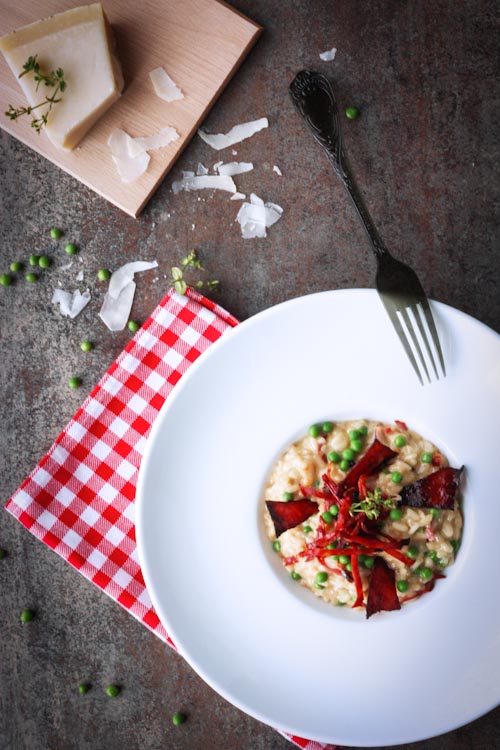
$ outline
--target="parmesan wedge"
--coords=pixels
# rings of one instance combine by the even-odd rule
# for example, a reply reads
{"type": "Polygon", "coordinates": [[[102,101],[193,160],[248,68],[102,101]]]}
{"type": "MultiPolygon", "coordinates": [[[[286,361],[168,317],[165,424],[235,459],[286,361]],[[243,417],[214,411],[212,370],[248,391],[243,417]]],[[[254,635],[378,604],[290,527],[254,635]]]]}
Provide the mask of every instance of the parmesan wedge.
{"type": "MultiPolygon", "coordinates": [[[[35,55],[43,73],[48,73],[59,68],[63,70],[67,86],[58,103],[53,106],[44,129],[48,137],[57,147],[68,150],[73,149],[108,108],[118,99],[123,88],[123,79],[119,62],[114,53],[114,38],[100,2],[63,12],[23,27],[1,38],[0,49],[23,91],[30,106],[38,105],[52,89],[38,88],[33,76],[29,74],[19,77],[28,58],[35,55]]],[[[36,111],[42,113],[46,110],[41,107],[36,111]]]]}

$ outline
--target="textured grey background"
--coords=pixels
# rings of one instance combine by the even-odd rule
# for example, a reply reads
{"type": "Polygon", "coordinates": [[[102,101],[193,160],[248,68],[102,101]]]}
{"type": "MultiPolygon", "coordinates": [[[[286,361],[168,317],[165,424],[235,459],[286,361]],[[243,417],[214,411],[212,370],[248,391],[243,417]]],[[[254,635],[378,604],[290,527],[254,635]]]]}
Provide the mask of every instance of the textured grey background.
{"type": "MultiPolygon", "coordinates": [[[[286,90],[296,71],[307,65],[323,71],[333,80],[341,107],[355,104],[363,111],[359,121],[344,124],[346,149],[371,213],[390,249],[415,267],[429,295],[468,313],[499,330],[500,109],[499,58],[500,6],[492,0],[371,0],[297,0],[291,4],[275,0],[237,1],[236,6],[266,27],[263,36],[211,112],[205,124],[215,132],[225,131],[238,122],[268,115],[271,127],[237,147],[238,159],[254,161],[256,171],[235,178],[240,189],[283,205],[284,215],[265,240],[243,241],[234,222],[238,206],[221,194],[171,194],[171,180],[200,161],[210,166],[221,157],[195,137],[140,218],[131,219],[0,131],[0,272],[13,260],[47,250],[54,262],[35,286],[22,281],[0,292],[1,353],[1,496],[6,500],[47,449],[101,375],[131,337],[128,332],[110,334],[97,318],[105,287],[96,281],[95,270],[137,259],[157,259],[161,270],[140,276],[132,317],[144,321],[166,290],[169,268],[192,247],[197,248],[210,277],[220,278],[223,289],[214,298],[241,319],[293,296],[327,289],[373,286],[375,265],[355,215],[327,163],[292,108],[286,90]],[[74,322],[61,317],[49,301],[57,282],[70,287],[81,267],[93,301],[74,322]],[[57,224],[82,248],[69,271],[62,244],[50,241],[47,230],[57,224]],[[321,63],[318,53],[335,45],[338,50],[335,62],[321,63]],[[83,387],[74,393],[67,386],[68,376],[82,375],[83,387]],[[87,336],[96,342],[94,352],[84,355],[78,345],[87,336]],[[271,169],[276,163],[284,171],[281,179],[271,169]]],[[[26,531],[6,513],[0,513],[0,545],[10,553],[0,564],[0,750],[215,749],[285,750],[291,745],[273,730],[242,714],[208,688],[182,659],[26,531]],[[37,620],[21,627],[18,613],[27,606],[38,610],[37,620]],[[124,685],[117,700],[106,698],[102,687],[112,681],[124,685]],[[178,708],[190,714],[187,724],[174,729],[169,718],[178,708]],[[81,699],[75,688],[82,679],[92,682],[94,689],[81,699]]],[[[405,746],[406,750],[494,750],[500,747],[499,708],[445,737],[405,746]]],[[[425,695],[414,693],[410,674],[405,684],[394,687],[408,691],[408,710],[425,711],[425,695]]],[[[411,646],[425,649],[425,638],[447,638],[437,627],[411,646]]],[[[429,665],[429,680],[440,678],[436,665],[429,665]]],[[[365,696],[360,675],[360,720],[365,696]]]]}

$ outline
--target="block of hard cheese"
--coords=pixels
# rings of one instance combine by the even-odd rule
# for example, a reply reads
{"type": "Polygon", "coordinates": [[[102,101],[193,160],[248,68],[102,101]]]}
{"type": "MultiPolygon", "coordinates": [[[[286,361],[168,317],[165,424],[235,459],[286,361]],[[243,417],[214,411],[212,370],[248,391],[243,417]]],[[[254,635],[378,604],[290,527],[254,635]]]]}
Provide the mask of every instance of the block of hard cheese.
{"type": "MultiPolygon", "coordinates": [[[[28,25],[0,38],[0,49],[16,78],[23,70],[23,66],[30,56],[36,56],[42,72],[46,74],[61,67],[67,85],[60,102],[54,105],[43,129],[54,144],[61,148],[72,150],[101,116],[118,98],[123,88],[123,79],[119,62],[115,54],[112,31],[100,3],[90,5],[75,8],[28,25]]],[[[41,84],[37,91],[33,75],[28,73],[18,80],[30,105],[33,106],[44,100],[46,92],[50,95],[51,89],[41,84]]],[[[42,107],[36,112],[41,114],[46,110],[42,107]]]]}

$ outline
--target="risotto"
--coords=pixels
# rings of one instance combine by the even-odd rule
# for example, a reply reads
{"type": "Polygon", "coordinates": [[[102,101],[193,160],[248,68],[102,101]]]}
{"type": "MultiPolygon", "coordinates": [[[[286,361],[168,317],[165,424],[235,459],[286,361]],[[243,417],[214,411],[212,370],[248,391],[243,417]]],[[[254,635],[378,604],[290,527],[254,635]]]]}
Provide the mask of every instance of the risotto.
{"type": "Polygon", "coordinates": [[[459,488],[462,470],[451,468],[445,455],[433,444],[400,421],[390,424],[362,419],[311,425],[307,435],[290,446],[272,468],[264,493],[264,522],[268,537],[292,578],[332,605],[366,608],[367,618],[378,611],[400,609],[401,605],[430,591],[454,561],[460,544],[463,520],[460,505],[459,488]]]}

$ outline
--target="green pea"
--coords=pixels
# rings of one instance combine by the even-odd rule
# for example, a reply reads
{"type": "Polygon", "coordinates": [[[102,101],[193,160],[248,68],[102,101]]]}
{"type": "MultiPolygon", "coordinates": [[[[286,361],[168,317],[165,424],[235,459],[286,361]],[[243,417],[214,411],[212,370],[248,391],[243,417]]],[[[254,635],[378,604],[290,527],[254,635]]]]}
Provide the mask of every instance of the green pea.
{"type": "Polygon", "coordinates": [[[328,573],[325,571],[319,571],[315,576],[314,582],[316,583],[323,584],[327,582],[328,580],[328,573]]]}
{"type": "Polygon", "coordinates": [[[18,272],[22,270],[24,266],[23,267],[23,263],[19,261],[11,262],[9,267],[11,272],[18,272]]]}
{"type": "Polygon", "coordinates": [[[458,551],[459,545],[459,541],[457,540],[451,540],[451,542],[450,543],[455,553],[458,551]]]}
{"type": "Polygon", "coordinates": [[[433,518],[438,518],[441,514],[441,513],[440,509],[435,508],[431,508],[430,510],[430,514],[431,514],[433,518]]]}
{"type": "Polygon", "coordinates": [[[111,272],[107,269],[102,269],[98,270],[97,275],[99,280],[104,281],[108,280],[111,276],[111,272]]]}
{"type": "Polygon", "coordinates": [[[352,572],[352,566],[351,562],[350,562],[345,565],[345,569],[350,572],[352,572]]]}
{"type": "Polygon", "coordinates": [[[418,557],[419,553],[419,548],[415,546],[409,546],[405,554],[411,559],[415,559],[418,557]]]}
{"type": "Polygon", "coordinates": [[[396,584],[397,589],[400,593],[404,593],[408,591],[409,587],[409,585],[408,581],[404,580],[398,580],[396,584]]]}
{"type": "Polygon", "coordinates": [[[343,450],[342,454],[342,458],[349,461],[354,459],[355,457],[355,451],[350,448],[343,450]]]}
{"type": "Polygon", "coordinates": [[[328,549],[335,549],[337,545],[335,542],[331,542],[326,545],[327,550],[328,549]]]}
{"type": "Polygon", "coordinates": [[[185,722],[187,718],[187,717],[184,713],[180,712],[175,712],[172,717],[172,722],[175,726],[179,726],[185,722]]]}
{"type": "Polygon", "coordinates": [[[364,567],[368,569],[373,569],[375,561],[375,558],[367,555],[363,563],[364,567]]]}
{"type": "Polygon", "coordinates": [[[293,580],[300,580],[302,577],[299,573],[294,570],[291,572],[291,576],[293,580]]]}
{"type": "Polygon", "coordinates": [[[131,320],[127,323],[128,330],[134,333],[138,331],[140,327],[140,324],[135,321],[131,320]]]}
{"type": "Polygon", "coordinates": [[[345,472],[347,472],[348,471],[350,467],[350,464],[349,460],[345,459],[343,459],[340,463],[339,465],[341,470],[345,472]]]}
{"type": "Polygon", "coordinates": [[[361,436],[366,436],[368,432],[368,428],[366,425],[362,425],[358,430],[361,436]]]}
{"type": "Polygon", "coordinates": [[[328,460],[329,461],[333,463],[338,463],[341,461],[341,457],[339,453],[334,451],[330,452],[327,456],[328,460]]]}
{"type": "Polygon", "coordinates": [[[350,556],[344,555],[340,555],[339,557],[339,561],[342,565],[346,565],[350,563],[350,556]]]}
{"type": "Polygon", "coordinates": [[[364,565],[365,559],[366,561],[367,556],[363,554],[359,554],[361,555],[358,555],[358,560],[359,564],[364,565]]]}
{"type": "Polygon", "coordinates": [[[34,267],[39,265],[39,256],[35,255],[30,255],[29,260],[29,264],[34,267]]]}
{"type": "Polygon", "coordinates": [[[337,601],[336,605],[341,607],[345,606],[346,602],[343,602],[339,600],[340,601],[337,601]]]}
{"type": "Polygon", "coordinates": [[[390,519],[396,521],[401,519],[403,515],[403,514],[402,510],[398,508],[395,508],[390,511],[389,516],[390,519]]]}
{"type": "Polygon", "coordinates": [[[81,378],[77,377],[70,377],[68,381],[68,384],[71,389],[76,389],[80,387],[81,383],[81,378]]]}
{"type": "Polygon", "coordinates": [[[106,694],[110,697],[117,697],[121,691],[121,690],[120,686],[113,684],[109,684],[105,689],[106,694]]]}
{"type": "Polygon", "coordinates": [[[332,431],[333,429],[333,422],[329,421],[327,421],[322,424],[322,432],[324,433],[328,433],[332,431]]]}
{"type": "Polygon", "coordinates": [[[51,227],[50,234],[51,238],[55,239],[59,239],[62,237],[63,233],[61,229],[57,227],[53,227],[52,229],[51,227]]]}
{"type": "Polygon", "coordinates": [[[76,244],[72,243],[67,243],[64,248],[65,252],[69,255],[73,255],[77,253],[77,248],[76,244]]]}
{"type": "Polygon", "coordinates": [[[309,435],[315,438],[319,436],[320,434],[320,426],[316,424],[309,426],[308,433],[309,435]]]}
{"type": "Polygon", "coordinates": [[[34,273],[30,272],[25,275],[26,282],[27,281],[31,283],[37,282],[38,278],[38,276],[34,273]]]}
{"type": "Polygon", "coordinates": [[[348,435],[349,435],[350,440],[356,440],[360,438],[361,434],[360,430],[358,429],[354,429],[350,431],[349,431],[348,435]]]}
{"type": "Polygon", "coordinates": [[[24,609],[21,613],[20,618],[21,623],[25,623],[29,622],[33,620],[35,616],[35,612],[32,610],[28,609],[24,609]]]}
{"type": "Polygon", "coordinates": [[[407,438],[403,435],[397,435],[394,440],[394,443],[395,447],[400,448],[404,447],[407,443],[407,438]]]}
{"type": "Polygon", "coordinates": [[[360,110],[356,107],[350,107],[346,108],[345,113],[346,117],[351,120],[354,120],[358,118],[360,114],[360,110]]]}
{"type": "Polygon", "coordinates": [[[318,589],[323,589],[326,587],[322,584],[318,583],[314,583],[314,587],[318,589]]]}
{"type": "Polygon", "coordinates": [[[7,555],[7,551],[5,549],[1,548],[0,549],[0,560],[3,560],[7,555]]]}
{"type": "MultiPolygon", "coordinates": [[[[337,563],[339,562],[339,555],[336,555],[332,556],[334,561],[337,563]]],[[[333,549],[335,546],[334,544],[331,548],[333,549]]]]}
{"type": "Polygon", "coordinates": [[[78,688],[79,694],[81,695],[85,695],[90,689],[90,684],[86,683],[81,683],[78,688]]]}
{"type": "Polygon", "coordinates": [[[433,453],[431,452],[424,452],[421,456],[421,462],[424,463],[432,463],[433,457],[433,453]]]}
{"type": "Polygon", "coordinates": [[[9,274],[5,273],[0,275],[0,284],[3,286],[10,286],[12,282],[12,278],[9,274]]]}
{"type": "Polygon", "coordinates": [[[49,256],[45,255],[44,255],[39,258],[38,265],[43,268],[48,268],[50,265],[50,261],[51,263],[49,256]]]}
{"type": "Polygon", "coordinates": [[[351,450],[355,451],[356,452],[360,452],[363,448],[363,441],[360,439],[353,439],[355,440],[351,440],[350,446],[351,450]]]}
{"type": "Polygon", "coordinates": [[[279,540],[275,540],[272,544],[272,547],[275,552],[280,552],[281,550],[281,545],[279,540]]]}
{"type": "Polygon", "coordinates": [[[329,511],[323,511],[321,515],[322,518],[327,524],[332,522],[334,517],[333,516],[329,511]]]}
{"type": "Polygon", "coordinates": [[[391,475],[391,481],[394,483],[399,483],[403,480],[403,476],[401,472],[397,471],[393,471],[391,475]]]}
{"type": "Polygon", "coordinates": [[[418,570],[421,579],[424,581],[428,581],[432,579],[433,577],[433,572],[430,568],[424,567],[423,567],[418,570]]]}
{"type": "Polygon", "coordinates": [[[91,342],[87,340],[84,340],[80,345],[81,350],[85,352],[88,352],[92,350],[93,346],[91,342]]]}
{"type": "Polygon", "coordinates": [[[312,527],[308,525],[304,525],[306,526],[303,526],[303,531],[306,535],[307,534],[312,532],[312,527]]]}
{"type": "Polygon", "coordinates": [[[284,492],[282,498],[284,502],[288,502],[294,499],[294,493],[292,492],[284,492]]]}
{"type": "Polygon", "coordinates": [[[329,509],[330,514],[333,516],[337,516],[339,512],[339,508],[336,504],[332,504],[329,509]]]}

